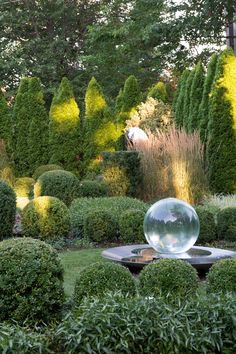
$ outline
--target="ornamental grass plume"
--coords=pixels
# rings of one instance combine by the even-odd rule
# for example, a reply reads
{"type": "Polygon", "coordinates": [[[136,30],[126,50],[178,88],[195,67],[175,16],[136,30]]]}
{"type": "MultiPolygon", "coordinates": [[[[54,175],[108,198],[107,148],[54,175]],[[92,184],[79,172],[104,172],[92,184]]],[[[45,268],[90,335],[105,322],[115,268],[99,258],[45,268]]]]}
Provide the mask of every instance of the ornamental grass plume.
{"type": "Polygon", "coordinates": [[[183,200],[191,204],[198,204],[208,192],[208,186],[203,166],[203,146],[200,140],[199,133],[195,132],[190,134],[183,130],[178,130],[173,126],[166,132],[156,131],[156,134],[148,133],[149,141],[137,141],[132,148],[140,152],[141,166],[143,177],[142,199],[146,201],[152,201],[167,197],[175,197],[183,200]]]}

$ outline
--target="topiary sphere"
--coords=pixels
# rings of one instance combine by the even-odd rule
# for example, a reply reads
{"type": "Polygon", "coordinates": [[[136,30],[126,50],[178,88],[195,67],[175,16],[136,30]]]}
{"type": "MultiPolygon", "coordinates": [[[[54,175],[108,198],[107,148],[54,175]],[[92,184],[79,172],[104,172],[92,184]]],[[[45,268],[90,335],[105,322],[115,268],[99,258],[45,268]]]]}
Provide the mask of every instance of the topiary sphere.
{"type": "Polygon", "coordinates": [[[22,224],[23,232],[26,237],[38,238],[44,241],[56,240],[65,237],[67,237],[71,227],[70,213],[67,207],[62,201],[57,198],[53,197],[43,196],[45,197],[39,197],[33,200],[23,209],[22,216],[22,224]]]}
{"type": "Polygon", "coordinates": [[[14,191],[7,183],[0,179],[0,241],[4,238],[12,236],[13,232],[14,222],[15,224],[16,206],[16,196],[14,191]]]}
{"type": "Polygon", "coordinates": [[[153,263],[147,265],[141,272],[139,278],[139,291],[141,295],[148,296],[157,296],[162,295],[166,296],[169,294],[171,295],[170,300],[174,298],[186,298],[187,296],[195,294],[198,287],[198,278],[197,271],[188,263],[184,261],[177,259],[160,259],[153,263]]]}
{"type": "Polygon", "coordinates": [[[236,294],[236,259],[224,259],[217,262],[211,267],[209,272],[207,276],[207,289],[208,291],[213,293],[224,292],[235,292],[236,294]]]}
{"type": "Polygon", "coordinates": [[[37,240],[23,238],[16,238],[0,242],[0,302],[1,306],[0,317],[0,321],[11,320],[15,320],[21,324],[25,321],[33,325],[37,322],[42,322],[46,323],[60,316],[65,297],[63,289],[63,270],[58,256],[55,250],[49,245],[37,240]]]}
{"type": "Polygon", "coordinates": [[[92,241],[96,242],[100,242],[115,241],[117,237],[118,229],[118,225],[112,214],[108,211],[102,210],[96,210],[89,212],[86,216],[84,222],[84,237],[92,241]]]}
{"type": "Polygon", "coordinates": [[[17,178],[14,187],[14,189],[16,193],[17,197],[26,197],[30,198],[33,197],[34,192],[34,187],[35,181],[33,178],[27,177],[20,177],[22,178],[17,178]]]}
{"type": "Polygon", "coordinates": [[[78,196],[81,197],[101,197],[106,196],[108,195],[108,191],[107,186],[103,183],[99,183],[98,181],[88,180],[84,180],[80,182],[78,192],[78,196]]]}
{"type": "Polygon", "coordinates": [[[120,291],[123,295],[127,295],[134,296],[136,292],[135,281],[132,275],[128,269],[124,267],[114,263],[106,262],[97,262],[81,270],[77,278],[75,287],[74,296],[75,303],[76,305],[80,304],[84,297],[102,297],[105,293],[110,292],[115,292],[120,291]]]}
{"type": "Polygon", "coordinates": [[[217,215],[217,224],[218,236],[220,240],[235,241],[236,241],[236,207],[229,207],[222,209],[217,215]]]}
{"type": "Polygon", "coordinates": [[[197,242],[200,243],[205,243],[215,241],[217,238],[217,230],[214,213],[208,208],[204,206],[197,206],[195,209],[199,218],[200,226],[200,231],[199,236],[197,242]]]}
{"type": "Polygon", "coordinates": [[[44,173],[49,171],[60,170],[64,170],[64,168],[59,165],[53,164],[45,164],[47,165],[42,165],[37,168],[36,169],[32,177],[36,180],[44,173]]]}
{"type": "Polygon", "coordinates": [[[51,196],[56,197],[63,201],[66,205],[70,205],[71,202],[78,196],[79,184],[80,183],[77,177],[73,173],[66,171],[61,171],[55,170],[57,171],[50,171],[46,172],[39,177],[34,187],[34,195],[36,198],[40,196],[51,196]]]}
{"type": "Polygon", "coordinates": [[[124,211],[121,215],[119,219],[119,224],[120,236],[121,240],[125,243],[145,243],[145,237],[143,229],[143,225],[145,214],[145,212],[137,209],[130,209],[125,211],[124,211]]]}

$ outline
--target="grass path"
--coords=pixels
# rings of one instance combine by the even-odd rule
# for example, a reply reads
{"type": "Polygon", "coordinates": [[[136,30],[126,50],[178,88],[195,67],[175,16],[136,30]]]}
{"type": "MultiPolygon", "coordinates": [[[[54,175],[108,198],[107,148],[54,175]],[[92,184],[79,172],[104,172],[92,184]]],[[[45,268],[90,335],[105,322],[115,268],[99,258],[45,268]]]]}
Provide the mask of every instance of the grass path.
{"type": "Polygon", "coordinates": [[[102,247],[97,249],[92,249],[78,250],[74,251],[70,250],[59,254],[61,259],[64,270],[64,284],[65,292],[67,296],[71,296],[73,294],[75,281],[78,273],[81,269],[88,265],[98,261],[106,261],[101,257],[102,247]]]}

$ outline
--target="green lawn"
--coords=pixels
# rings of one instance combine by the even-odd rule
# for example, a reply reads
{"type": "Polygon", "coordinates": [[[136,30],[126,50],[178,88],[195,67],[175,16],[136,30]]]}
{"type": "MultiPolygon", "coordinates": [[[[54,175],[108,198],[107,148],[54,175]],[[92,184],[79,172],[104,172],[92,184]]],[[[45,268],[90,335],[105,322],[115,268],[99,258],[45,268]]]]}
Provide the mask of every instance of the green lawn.
{"type": "Polygon", "coordinates": [[[67,296],[71,296],[73,294],[75,281],[78,273],[81,269],[88,265],[98,261],[106,261],[101,257],[102,247],[97,249],[87,249],[74,251],[70,250],[59,254],[63,265],[64,271],[64,284],[65,292],[67,296]]]}

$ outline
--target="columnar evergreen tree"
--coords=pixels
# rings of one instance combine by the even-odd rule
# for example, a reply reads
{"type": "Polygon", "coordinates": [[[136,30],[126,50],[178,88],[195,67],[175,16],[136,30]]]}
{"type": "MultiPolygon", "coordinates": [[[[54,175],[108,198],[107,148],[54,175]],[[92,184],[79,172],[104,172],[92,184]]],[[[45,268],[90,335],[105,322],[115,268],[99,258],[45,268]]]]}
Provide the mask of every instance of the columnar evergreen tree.
{"type": "Polygon", "coordinates": [[[75,171],[76,173],[78,166],[79,156],[81,149],[79,126],[79,115],[80,111],[75,100],[72,87],[68,79],[64,76],[58,89],[53,98],[49,114],[49,143],[50,163],[62,165],[66,170],[75,171]]]}
{"type": "Polygon", "coordinates": [[[189,75],[186,83],[186,87],[183,107],[183,126],[186,131],[188,131],[189,123],[190,101],[191,103],[190,96],[193,79],[195,74],[195,67],[190,73],[189,75]]]}
{"type": "Polygon", "coordinates": [[[219,58],[216,70],[216,76],[210,101],[209,112],[209,122],[207,151],[207,159],[209,171],[209,181],[212,192],[219,193],[236,193],[236,84],[236,58],[231,50],[225,50],[219,58]]]}
{"type": "Polygon", "coordinates": [[[21,79],[19,87],[16,96],[13,108],[12,123],[12,133],[10,137],[10,149],[12,152],[12,156],[15,163],[17,166],[17,156],[16,147],[18,135],[17,129],[18,121],[18,115],[21,109],[23,108],[24,104],[24,96],[28,90],[29,78],[25,77],[21,79]]]}
{"type": "Polygon", "coordinates": [[[4,95],[0,88],[0,139],[3,139],[6,145],[7,146],[8,146],[10,138],[12,127],[12,122],[11,117],[10,110],[4,95]]]}
{"type": "Polygon", "coordinates": [[[14,160],[17,174],[21,176],[26,176],[29,172],[29,149],[28,140],[29,128],[31,120],[34,110],[34,108],[31,104],[30,83],[33,78],[23,78],[20,85],[19,90],[17,94],[16,100],[13,112],[13,116],[15,128],[14,133],[15,140],[14,153],[14,160]]]}
{"type": "Polygon", "coordinates": [[[200,106],[202,100],[204,81],[205,76],[204,73],[204,68],[201,62],[198,62],[197,66],[196,64],[195,72],[191,87],[190,96],[189,118],[188,131],[192,132],[196,130],[200,129],[199,112],[200,106]]]}
{"type": "Polygon", "coordinates": [[[200,137],[202,142],[206,144],[207,138],[207,129],[209,117],[209,101],[210,97],[209,96],[211,92],[213,83],[215,78],[215,75],[216,67],[218,59],[218,55],[214,53],[210,60],[207,69],[207,74],[204,82],[204,86],[202,99],[199,110],[199,115],[198,119],[200,123],[200,137]]]}
{"type": "Polygon", "coordinates": [[[152,86],[148,93],[148,97],[152,97],[152,98],[161,100],[165,103],[167,103],[168,99],[168,95],[167,90],[165,83],[160,81],[161,82],[159,82],[152,86]]]}
{"type": "Polygon", "coordinates": [[[41,81],[37,78],[32,78],[29,84],[30,104],[32,108],[32,115],[30,124],[29,129],[28,144],[29,150],[29,172],[32,174],[35,169],[39,166],[48,163],[48,146],[49,122],[48,115],[45,108],[44,104],[45,104],[43,97],[43,92],[41,88],[41,81]]]}
{"type": "Polygon", "coordinates": [[[120,111],[117,117],[118,122],[125,125],[125,121],[130,118],[130,113],[131,113],[133,109],[135,109],[140,102],[141,100],[141,93],[139,85],[137,80],[134,75],[130,75],[125,82],[123,92],[121,97],[120,95],[120,104],[122,101],[122,106],[120,111]]]}
{"type": "Polygon", "coordinates": [[[99,163],[99,156],[101,152],[106,151],[115,151],[116,142],[122,133],[120,124],[115,124],[112,117],[102,90],[96,79],[93,77],[89,82],[85,97],[85,110],[84,133],[84,168],[87,169],[92,168],[90,169],[96,168],[97,162],[99,163]]]}
{"type": "Polygon", "coordinates": [[[184,103],[186,92],[187,81],[190,74],[190,71],[186,69],[182,74],[181,77],[180,81],[181,83],[179,87],[179,91],[178,98],[175,104],[175,112],[174,117],[176,126],[180,129],[183,125],[184,117],[184,103]]]}
{"type": "Polygon", "coordinates": [[[115,110],[117,114],[122,111],[123,101],[123,89],[120,89],[118,96],[116,98],[115,106],[115,110]]]}

